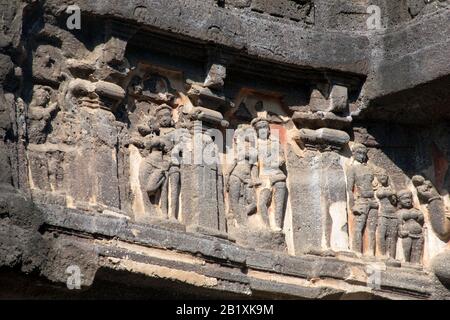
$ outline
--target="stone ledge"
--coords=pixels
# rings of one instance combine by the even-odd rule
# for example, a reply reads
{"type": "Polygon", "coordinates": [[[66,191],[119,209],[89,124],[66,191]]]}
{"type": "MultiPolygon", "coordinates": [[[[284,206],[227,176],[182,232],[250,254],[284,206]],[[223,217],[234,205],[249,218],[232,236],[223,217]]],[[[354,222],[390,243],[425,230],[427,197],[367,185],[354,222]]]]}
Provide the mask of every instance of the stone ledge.
{"type": "Polygon", "coordinates": [[[450,42],[447,35],[450,31],[450,26],[448,22],[450,15],[450,11],[442,10],[412,23],[403,26],[385,34],[376,36],[374,45],[380,52],[380,56],[374,51],[373,55],[372,68],[375,73],[374,78],[367,83],[367,98],[373,100],[391,94],[407,90],[450,74],[449,62],[450,42]]]}
{"type": "MultiPolygon", "coordinates": [[[[369,32],[365,30],[354,32],[331,30],[323,30],[313,27],[309,28],[284,21],[270,20],[249,14],[244,10],[229,10],[218,7],[216,3],[198,0],[188,1],[176,0],[165,3],[158,1],[130,1],[125,4],[120,1],[102,1],[94,3],[84,0],[77,3],[85,14],[92,16],[123,21],[141,29],[191,40],[201,46],[207,43],[213,43],[240,52],[255,59],[312,70],[343,72],[363,78],[368,77],[364,92],[368,108],[377,108],[372,104],[384,97],[407,90],[443,77],[449,74],[448,63],[449,42],[446,36],[448,29],[448,10],[442,9],[409,22],[376,32],[369,32]]],[[[45,6],[57,16],[61,13],[62,6],[58,0],[47,1],[45,6]]]]}
{"type": "MultiPolygon", "coordinates": [[[[175,233],[153,226],[133,223],[125,219],[113,217],[104,217],[100,214],[90,214],[72,209],[67,209],[55,206],[46,205],[40,207],[45,213],[46,224],[44,230],[68,235],[75,243],[81,237],[92,245],[101,262],[94,268],[105,267],[111,269],[138,273],[147,272],[150,277],[159,277],[164,274],[172,281],[183,281],[195,286],[195,281],[189,279],[189,275],[201,282],[206,281],[208,288],[247,295],[251,295],[253,291],[264,292],[268,295],[284,294],[293,297],[314,298],[337,297],[356,292],[395,299],[399,298],[428,299],[432,298],[437,286],[429,272],[411,269],[388,268],[381,272],[381,289],[377,290],[367,287],[367,263],[361,260],[324,257],[308,255],[297,257],[269,251],[258,251],[238,246],[228,241],[206,236],[200,236],[179,231],[175,233]],[[167,267],[175,272],[168,274],[167,267]]],[[[87,282],[92,283],[94,278],[87,282]]]]}
{"type": "MultiPolygon", "coordinates": [[[[239,50],[260,59],[299,66],[307,68],[325,69],[346,72],[363,76],[367,74],[369,65],[369,41],[366,37],[357,33],[328,32],[316,31],[312,29],[307,30],[298,26],[277,21],[273,21],[248,15],[238,10],[225,10],[216,6],[211,2],[200,0],[190,0],[188,5],[185,0],[174,0],[169,2],[151,1],[144,2],[135,0],[125,2],[119,1],[100,1],[95,2],[83,0],[77,2],[83,13],[131,21],[143,27],[148,27],[173,34],[194,39],[203,43],[208,42],[239,50]]],[[[47,1],[45,5],[57,15],[61,5],[58,0],[47,1]]]]}

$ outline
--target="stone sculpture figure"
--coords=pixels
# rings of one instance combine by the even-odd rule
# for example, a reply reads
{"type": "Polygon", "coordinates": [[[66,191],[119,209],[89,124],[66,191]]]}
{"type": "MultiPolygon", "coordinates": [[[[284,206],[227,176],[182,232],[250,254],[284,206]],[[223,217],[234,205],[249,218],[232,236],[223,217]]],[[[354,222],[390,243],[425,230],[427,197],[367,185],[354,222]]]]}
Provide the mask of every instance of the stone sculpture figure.
{"type": "Polygon", "coordinates": [[[252,147],[246,139],[247,135],[246,134],[245,129],[238,129],[235,134],[234,139],[234,146],[237,154],[229,171],[226,177],[226,189],[229,195],[230,213],[230,219],[233,225],[246,225],[248,215],[249,216],[257,212],[256,193],[256,187],[257,171],[255,155],[251,155],[252,147]]]}
{"type": "MultiPolygon", "coordinates": [[[[431,227],[438,237],[441,240],[448,243],[450,240],[450,216],[447,211],[443,200],[439,193],[430,181],[421,176],[417,175],[412,178],[412,183],[416,188],[418,193],[418,197],[421,202],[427,206],[431,227]]],[[[444,283],[450,286],[450,250],[447,245],[447,249],[437,255],[432,262],[432,267],[437,277],[444,283]]]]}
{"type": "Polygon", "coordinates": [[[430,216],[430,222],[434,231],[435,231],[437,235],[442,241],[446,242],[450,241],[450,217],[446,217],[446,211],[444,202],[442,198],[439,193],[430,181],[421,176],[413,176],[412,181],[417,190],[419,199],[422,203],[427,205],[430,216]]]}
{"type": "Polygon", "coordinates": [[[286,198],[287,194],[287,187],[286,183],[287,177],[282,169],[285,163],[284,154],[280,142],[276,139],[272,137],[269,121],[265,118],[257,118],[250,122],[257,134],[258,169],[258,182],[260,190],[258,204],[258,208],[264,222],[268,227],[270,226],[269,215],[269,209],[273,201],[275,221],[274,231],[279,232],[283,229],[283,224],[286,198]]]}
{"type": "Polygon", "coordinates": [[[378,250],[383,257],[387,254],[388,258],[396,259],[396,253],[398,236],[399,220],[397,214],[397,197],[395,192],[390,185],[388,175],[384,174],[377,175],[377,179],[380,184],[380,186],[376,192],[376,196],[379,200],[380,204],[379,211],[377,235],[378,250]]]}
{"type": "Polygon", "coordinates": [[[40,144],[45,142],[50,121],[58,109],[58,104],[55,102],[51,104],[51,89],[48,87],[37,86],[34,91],[32,100],[29,106],[28,123],[28,138],[30,143],[40,144]]]}
{"type": "Polygon", "coordinates": [[[349,168],[347,175],[347,190],[349,197],[350,207],[355,218],[355,224],[353,233],[352,250],[361,253],[363,252],[363,246],[362,239],[366,227],[368,231],[368,253],[373,256],[375,253],[376,235],[378,208],[378,204],[375,198],[375,194],[373,185],[374,177],[374,173],[368,164],[368,152],[367,147],[361,144],[355,144],[352,149],[353,153],[353,157],[356,163],[349,168]]]}
{"type": "Polygon", "coordinates": [[[177,218],[178,206],[178,198],[180,190],[180,165],[171,156],[172,149],[174,148],[175,126],[172,116],[172,108],[164,103],[155,110],[155,121],[154,125],[150,124],[145,147],[149,152],[148,156],[144,158],[143,163],[140,169],[140,183],[151,204],[157,205],[159,195],[159,205],[164,218],[177,218]],[[169,209],[169,198],[170,200],[170,212],[169,209]],[[169,189],[170,191],[170,199],[169,196],[169,189]]]}
{"type": "Polygon", "coordinates": [[[413,203],[413,196],[411,191],[407,190],[401,190],[398,194],[400,209],[398,212],[401,222],[399,231],[399,235],[402,239],[403,248],[405,260],[412,263],[417,264],[421,263],[424,241],[423,231],[424,215],[420,210],[414,208],[413,203]]]}

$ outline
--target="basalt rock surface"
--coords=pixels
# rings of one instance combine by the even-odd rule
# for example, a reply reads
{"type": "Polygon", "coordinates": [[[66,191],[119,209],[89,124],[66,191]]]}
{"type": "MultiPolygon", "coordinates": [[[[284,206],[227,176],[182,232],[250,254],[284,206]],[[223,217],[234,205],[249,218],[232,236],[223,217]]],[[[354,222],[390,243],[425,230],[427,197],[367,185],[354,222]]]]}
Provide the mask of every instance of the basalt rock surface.
{"type": "Polygon", "coordinates": [[[450,299],[450,196],[450,81],[450,1],[324,0],[184,0],[76,1],[76,6],[65,0],[0,0],[0,283],[0,298],[87,298],[384,299],[450,299]],[[370,27],[375,18],[377,29],[370,27]]]}

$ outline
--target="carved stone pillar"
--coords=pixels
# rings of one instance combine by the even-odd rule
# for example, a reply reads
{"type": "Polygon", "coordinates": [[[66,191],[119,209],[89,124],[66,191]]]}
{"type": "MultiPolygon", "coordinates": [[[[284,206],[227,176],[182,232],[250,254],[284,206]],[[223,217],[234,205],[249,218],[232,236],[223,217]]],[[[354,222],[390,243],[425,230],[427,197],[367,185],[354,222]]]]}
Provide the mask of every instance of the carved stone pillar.
{"type": "Polygon", "coordinates": [[[295,195],[290,198],[290,204],[292,212],[292,223],[294,250],[297,255],[307,253],[331,253],[331,251],[349,251],[349,243],[347,211],[346,180],[341,152],[348,144],[350,137],[343,129],[347,128],[351,122],[348,109],[348,90],[344,87],[336,85],[321,87],[312,91],[309,107],[294,113],[293,120],[300,130],[294,139],[302,149],[300,153],[291,148],[287,161],[287,168],[289,172],[288,182],[291,194],[295,195]]]}
{"type": "Polygon", "coordinates": [[[59,205],[63,200],[68,206],[83,209],[97,208],[99,211],[108,208],[120,209],[120,200],[117,153],[119,133],[123,126],[116,120],[112,111],[119,100],[123,98],[125,94],[122,88],[112,83],[101,81],[95,82],[79,79],[72,79],[67,82],[64,90],[65,94],[59,100],[60,110],[55,118],[51,123],[52,129],[46,140],[29,145],[30,179],[34,195],[46,198],[52,196],[59,205]]]}
{"type": "MultiPolygon", "coordinates": [[[[188,231],[196,232],[224,238],[227,238],[224,205],[223,174],[219,163],[212,161],[214,157],[204,157],[208,154],[216,152],[218,157],[218,151],[211,137],[205,132],[209,127],[202,122],[195,119],[193,126],[193,152],[192,163],[181,165],[181,203],[182,219],[186,226],[188,231]]],[[[217,120],[219,124],[222,120],[218,113],[209,110],[209,112],[212,116],[217,115],[217,120]]],[[[204,110],[207,114],[208,110],[204,110]]]]}
{"type": "Polygon", "coordinates": [[[296,195],[290,197],[290,205],[292,209],[292,228],[295,254],[299,254],[324,251],[330,249],[337,251],[345,251],[349,249],[346,203],[346,181],[340,155],[334,152],[305,151],[304,157],[300,159],[291,151],[288,156],[287,167],[289,172],[288,183],[291,194],[296,195]]]}

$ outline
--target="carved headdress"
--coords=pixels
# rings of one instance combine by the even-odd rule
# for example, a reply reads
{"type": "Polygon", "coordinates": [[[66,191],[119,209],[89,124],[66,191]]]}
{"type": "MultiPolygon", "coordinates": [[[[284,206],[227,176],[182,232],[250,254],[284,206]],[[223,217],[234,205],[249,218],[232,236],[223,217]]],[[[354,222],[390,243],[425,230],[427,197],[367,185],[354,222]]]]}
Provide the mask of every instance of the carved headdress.
{"type": "Polygon", "coordinates": [[[257,124],[260,123],[264,122],[268,124],[270,124],[269,120],[265,117],[258,117],[256,118],[251,121],[251,126],[255,128],[256,128],[257,124]]]}

